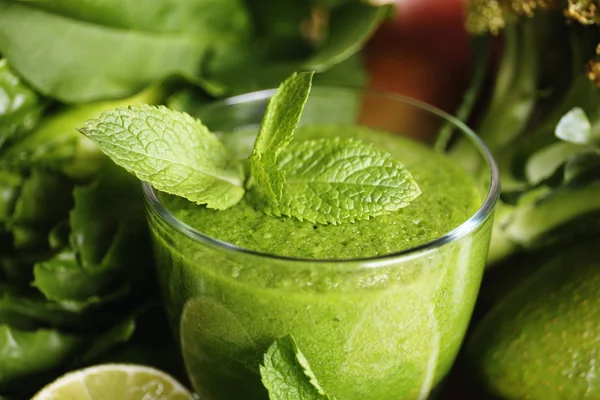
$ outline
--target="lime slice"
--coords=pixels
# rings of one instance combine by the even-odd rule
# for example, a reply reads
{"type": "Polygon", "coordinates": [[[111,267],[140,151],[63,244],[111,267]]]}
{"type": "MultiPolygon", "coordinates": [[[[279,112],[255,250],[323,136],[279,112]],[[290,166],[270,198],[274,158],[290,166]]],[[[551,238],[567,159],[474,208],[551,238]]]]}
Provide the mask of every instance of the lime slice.
{"type": "Polygon", "coordinates": [[[33,400],[193,400],[192,394],[182,385],[169,375],[153,368],[138,365],[116,364],[105,364],[68,373],[47,386],[34,396],[33,400]]]}

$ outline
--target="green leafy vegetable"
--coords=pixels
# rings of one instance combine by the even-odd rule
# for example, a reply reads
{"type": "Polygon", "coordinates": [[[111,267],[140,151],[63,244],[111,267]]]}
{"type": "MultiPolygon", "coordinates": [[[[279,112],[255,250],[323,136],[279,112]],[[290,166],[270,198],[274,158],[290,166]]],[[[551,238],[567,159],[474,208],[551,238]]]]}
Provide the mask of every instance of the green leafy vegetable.
{"type": "Polygon", "coordinates": [[[193,76],[198,69],[207,46],[207,42],[187,35],[167,34],[129,30],[100,25],[86,21],[81,21],[33,8],[30,3],[1,1],[0,6],[0,50],[22,76],[26,77],[31,85],[43,94],[68,102],[81,102],[106,98],[115,98],[128,96],[150,84],[171,74],[193,76]],[[60,46],[51,45],[60,38],[60,46]],[[51,64],[52,68],[44,67],[51,64]],[[43,44],[46,39],[48,44],[43,44]]]}
{"type": "Polygon", "coordinates": [[[63,334],[54,330],[41,330],[30,332],[16,330],[6,325],[0,324],[0,353],[2,361],[0,365],[0,391],[8,391],[15,388],[13,382],[17,382],[26,378],[39,377],[39,373],[46,373],[62,365],[80,349],[85,342],[76,336],[63,334]]]}
{"type": "Polygon", "coordinates": [[[363,2],[350,2],[347,4],[333,9],[331,13],[329,31],[325,40],[321,45],[317,53],[310,58],[305,64],[305,68],[321,71],[325,70],[346,59],[360,50],[373,33],[385,16],[388,10],[387,7],[371,5],[363,2]]]}
{"type": "Polygon", "coordinates": [[[41,385],[70,368],[76,368],[107,352],[113,347],[131,337],[136,311],[146,303],[152,281],[149,239],[144,217],[141,189],[135,178],[108,160],[93,143],[78,132],[76,127],[108,108],[142,100],[153,102],[162,91],[154,86],[131,99],[94,103],[73,107],[60,106],[53,109],[54,114],[40,122],[36,128],[27,134],[12,137],[0,151],[0,308],[0,323],[18,339],[16,343],[30,352],[0,345],[0,353],[10,350],[15,362],[0,365],[0,393],[15,392],[18,398],[26,398],[41,385]],[[23,385],[24,381],[31,382],[28,387],[23,385]]]}
{"type": "Polygon", "coordinates": [[[93,176],[100,168],[105,158],[94,143],[77,131],[76,127],[80,126],[89,119],[98,117],[103,111],[117,107],[143,103],[154,104],[161,98],[163,90],[160,86],[152,86],[130,98],[118,100],[97,102],[69,107],[60,108],[40,122],[39,126],[26,136],[14,141],[0,151],[0,168],[28,169],[33,165],[59,171],[76,181],[86,180],[93,176]]]}
{"type": "Polygon", "coordinates": [[[264,365],[260,365],[260,370],[262,381],[269,393],[270,400],[326,400],[332,398],[325,394],[316,377],[311,370],[307,360],[298,347],[291,335],[287,335],[275,341],[269,348],[267,352],[264,356],[264,365]]]}
{"type": "Polygon", "coordinates": [[[119,108],[102,114],[99,119],[86,122],[81,131],[96,142],[101,149],[118,164],[142,179],[151,183],[159,190],[184,197],[199,204],[206,204],[208,208],[225,209],[235,204],[243,197],[243,174],[240,166],[230,165],[230,157],[226,149],[210,131],[199,121],[184,113],[175,112],[163,107],[154,107],[143,105],[139,107],[119,108]]]}
{"type": "Polygon", "coordinates": [[[193,0],[182,2],[171,0],[159,0],[143,7],[132,1],[77,2],[72,0],[23,2],[11,0],[1,0],[0,5],[0,50],[18,73],[37,90],[47,96],[71,103],[129,96],[149,84],[173,75],[181,76],[197,84],[213,95],[237,93],[273,86],[295,70],[312,69],[325,70],[357,53],[385,16],[387,7],[370,5],[356,0],[335,4],[317,4],[303,0],[289,0],[277,2],[230,0],[193,0]],[[53,46],[60,41],[61,47],[53,46]]]}
{"type": "Polygon", "coordinates": [[[287,215],[312,222],[337,224],[351,222],[387,213],[405,207],[421,193],[411,174],[389,154],[372,146],[353,139],[318,139],[292,144],[281,153],[277,163],[277,169],[284,172],[286,178],[281,199],[277,202],[270,202],[266,211],[275,215],[287,215]]]}
{"type": "Polygon", "coordinates": [[[249,6],[258,22],[260,39],[256,41],[262,45],[258,48],[239,41],[240,47],[234,50],[217,54],[207,63],[205,78],[211,81],[219,82],[229,89],[227,93],[243,93],[255,90],[269,88],[282,81],[294,71],[305,70],[324,71],[356,54],[385,18],[388,7],[371,5],[355,0],[336,3],[323,2],[310,8],[306,1],[300,0],[290,0],[276,4],[262,0],[249,2],[249,6]],[[279,57],[273,57],[272,52],[276,52],[279,57]]]}
{"type": "Polygon", "coordinates": [[[5,58],[0,60],[0,149],[3,143],[13,137],[27,132],[32,129],[39,120],[43,107],[43,103],[39,96],[31,89],[22,82],[20,78],[11,71],[5,58]]]}
{"type": "Polygon", "coordinates": [[[313,73],[294,73],[280,85],[276,93],[270,100],[264,115],[252,154],[249,159],[250,173],[255,180],[257,185],[273,200],[281,199],[283,185],[285,181],[284,172],[275,168],[277,158],[282,150],[292,141],[294,131],[299,123],[302,112],[309,95],[312,81],[313,73]]]}

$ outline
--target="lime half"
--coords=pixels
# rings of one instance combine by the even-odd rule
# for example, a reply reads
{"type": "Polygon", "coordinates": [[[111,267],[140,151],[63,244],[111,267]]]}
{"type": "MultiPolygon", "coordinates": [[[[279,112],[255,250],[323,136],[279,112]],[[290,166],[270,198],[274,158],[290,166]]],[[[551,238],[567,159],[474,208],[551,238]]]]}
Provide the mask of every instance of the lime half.
{"type": "Polygon", "coordinates": [[[192,395],[187,389],[172,377],[165,373],[156,369],[138,365],[116,364],[105,364],[68,373],[47,386],[34,396],[32,400],[193,400],[192,395]]]}

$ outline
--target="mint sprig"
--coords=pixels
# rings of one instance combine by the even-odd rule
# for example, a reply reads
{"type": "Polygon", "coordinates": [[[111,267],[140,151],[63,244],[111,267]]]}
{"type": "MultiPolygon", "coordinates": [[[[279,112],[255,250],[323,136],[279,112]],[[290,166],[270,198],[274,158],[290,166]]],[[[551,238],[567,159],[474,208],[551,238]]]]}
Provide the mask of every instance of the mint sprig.
{"type": "Polygon", "coordinates": [[[254,147],[253,151],[249,159],[250,173],[254,179],[254,183],[273,201],[281,198],[283,186],[285,182],[285,172],[276,168],[277,157],[284,148],[292,141],[294,132],[300,120],[304,106],[309,96],[314,72],[294,73],[282,83],[276,93],[268,103],[254,147]]]}
{"type": "Polygon", "coordinates": [[[242,166],[203,124],[186,113],[172,111],[164,107],[147,106],[120,108],[103,113],[99,118],[86,122],[81,131],[94,141],[116,163],[160,190],[218,210],[226,209],[238,203],[245,194],[245,186],[250,188],[251,203],[266,213],[278,216],[287,216],[322,224],[338,224],[356,221],[388,213],[409,205],[421,192],[411,173],[388,153],[358,140],[334,138],[293,142],[294,132],[299,122],[311,88],[313,72],[295,73],[284,81],[269,103],[249,161],[249,175],[245,177],[242,166]]]}
{"type": "Polygon", "coordinates": [[[91,139],[116,163],[142,180],[149,182],[157,189],[167,193],[177,195],[199,204],[206,204],[209,208],[226,209],[240,201],[244,194],[244,177],[241,165],[236,165],[233,158],[215,135],[199,121],[187,114],[170,110],[163,106],[154,106],[142,105],[138,107],[120,108],[105,112],[99,118],[87,121],[80,130],[91,139]]]}
{"type": "Polygon", "coordinates": [[[286,178],[282,190],[282,195],[278,201],[271,201],[264,205],[266,212],[277,216],[284,215],[293,216],[301,220],[324,224],[337,224],[356,221],[369,216],[378,216],[406,206],[421,193],[413,177],[401,163],[393,159],[390,154],[358,140],[351,139],[327,138],[328,139],[309,140],[292,144],[281,153],[275,168],[283,173],[286,178]]]}
{"type": "Polygon", "coordinates": [[[326,394],[318,382],[316,377],[310,368],[308,361],[298,347],[295,341],[290,334],[276,340],[269,348],[264,357],[263,365],[260,366],[260,373],[263,384],[268,391],[270,400],[336,400],[326,394]]]}

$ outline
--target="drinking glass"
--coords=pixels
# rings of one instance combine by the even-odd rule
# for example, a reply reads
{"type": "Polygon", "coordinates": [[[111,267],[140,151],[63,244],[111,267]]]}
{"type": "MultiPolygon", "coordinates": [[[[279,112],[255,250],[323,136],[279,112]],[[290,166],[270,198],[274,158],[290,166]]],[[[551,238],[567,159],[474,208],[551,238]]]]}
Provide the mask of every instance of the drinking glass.
{"type": "MultiPolygon", "coordinates": [[[[259,369],[265,352],[276,339],[291,332],[325,391],[339,400],[385,400],[426,399],[448,372],[458,352],[471,316],[485,265],[499,183],[497,167],[488,150],[472,131],[459,121],[427,104],[393,94],[360,90],[315,86],[312,91],[300,125],[353,124],[408,136],[442,152],[451,152],[455,143],[460,142],[461,152],[471,146],[469,171],[481,188],[481,204],[478,210],[459,226],[430,242],[404,251],[370,258],[336,260],[299,259],[247,250],[209,237],[180,221],[170,212],[150,185],[144,184],[148,218],[153,238],[160,284],[167,312],[193,387],[202,400],[265,400],[269,398],[262,384],[259,369]],[[442,139],[435,133],[445,131],[442,139]]],[[[271,90],[242,95],[200,108],[195,113],[209,129],[242,152],[250,152],[254,141],[239,133],[259,126],[268,100],[275,92],[271,90]]]]}

